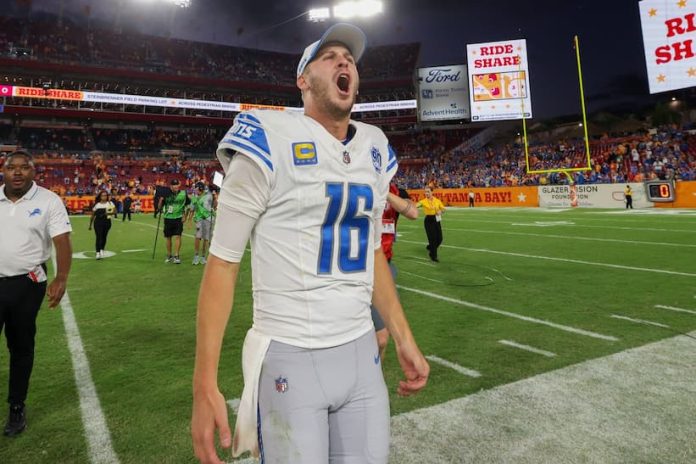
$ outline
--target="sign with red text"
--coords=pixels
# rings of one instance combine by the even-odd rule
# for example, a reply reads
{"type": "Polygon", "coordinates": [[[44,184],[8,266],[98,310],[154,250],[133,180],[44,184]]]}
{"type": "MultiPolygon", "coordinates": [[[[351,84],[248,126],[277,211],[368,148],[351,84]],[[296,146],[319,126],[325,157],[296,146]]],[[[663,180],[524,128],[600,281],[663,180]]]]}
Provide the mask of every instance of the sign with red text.
{"type": "Polygon", "coordinates": [[[639,4],[650,93],[655,93],[696,86],[696,3],[692,0],[643,0],[639,4]]]}
{"type": "Polygon", "coordinates": [[[467,49],[471,111],[471,121],[512,120],[532,117],[532,108],[530,92],[526,45],[525,39],[467,45],[467,49]]]}

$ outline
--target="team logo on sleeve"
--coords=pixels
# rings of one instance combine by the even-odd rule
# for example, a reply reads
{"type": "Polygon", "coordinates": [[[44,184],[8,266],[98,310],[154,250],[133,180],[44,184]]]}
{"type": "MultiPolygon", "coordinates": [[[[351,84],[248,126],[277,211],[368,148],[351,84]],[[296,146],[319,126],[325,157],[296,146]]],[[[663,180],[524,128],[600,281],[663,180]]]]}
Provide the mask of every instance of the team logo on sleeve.
{"type": "Polygon", "coordinates": [[[313,142],[301,142],[292,144],[293,157],[294,165],[298,166],[313,165],[318,164],[318,160],[317,156],[316,147],[313,142]]]}
{"type": "Polygon", "coordinates": [[[371,149],[371,157],[373,164],[374,167],[377,173],[380,173],[382,168],[382,157],[380,152],[378,148],[373,146],[371,149]]]}
{"type": "Polygon", "coordinates": [[[287,378],[281,376],[275,379],[275,383],[276,391],[279,393],[285,393],[288,389],[288,382],[287,378]]]}

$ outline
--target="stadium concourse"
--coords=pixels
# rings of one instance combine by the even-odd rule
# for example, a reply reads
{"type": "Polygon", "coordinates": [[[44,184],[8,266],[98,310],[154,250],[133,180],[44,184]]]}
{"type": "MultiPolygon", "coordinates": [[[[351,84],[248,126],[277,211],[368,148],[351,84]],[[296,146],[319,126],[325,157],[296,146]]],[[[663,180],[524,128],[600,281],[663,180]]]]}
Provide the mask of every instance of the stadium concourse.
{"type": "MultiPolygon", "coordinates": [[[[422,223],[400,223],[395,256],[401,297],[415,332],[432,365],[432,382],[420,397],[404,399],[392,393],[392,463],[696,462],[694,415],[696,411],[696,336],[695,253],[696,210],[673,208],[624,210],[621,194],[612,209],[519,207],[515,208],[449,208],[443,220],[444,240],[439,265],[428,261],[422,223]]],[[[202,266],[167,266],[161,241],[154,247],[157,222],[150,214],[135,214],[132,222],[114,221],[104,259],[96,261],[87,216],[96,193],[106,189],[119,199],[130,191],[143,213],[151,211],[156,187],[177,178],[189,191],[198,182],[210,184],[219,164],[212,154],[235,115],[228,111],[69,99],[82,92],[253,105],[302,106],[292,78],[298,55],[130,34],[96,23],[90,26],[45,14],[35,18],[0,17],[0,167],[9,151],[25,148],[35,156],[38,183],[62,195],[73,214],[74,267],[60,313],[42,310],[27,432],[16,440],[0,440],[0,463],[91,463],[193,462],[189,432],[195,301],[202,266]],[[1,93],[12,86],[29,90],[22,97],[1,93]]],[[[412,108],[357,112],[354,118],[383,127],[400,159],[396,182],[417,197],[426,185],[446,199],[446,189],[489,191],[503,187],[524,189],[571,183],[567,174],[527,172],[587,166],[585,145],[576,133],[560,136],[547,131],[532,132],[528,164],[516,127],[511,131],[467,123],[421,127],[412,108]],[[482,134],[490,137],[480,148],[467,143],[482,134]]],[[[642,114],[629,129],[591,124],[589,170],[571,174],[573,185],[608,185],[621,192],[624,184],[665,179],[686,196],[696,191],[696,126],[687,113],[679,121],[655,123],[642,114]]],[[[415,99],[413,77],[420,55],[419,43],[374,47],[361,64],[360,104],[415,99]]],[[[232,409],[241,393],[240,344],[251,321],[250,266],[246,257],[239,275],[239,293],[222,358],[232,373],[221,385],[232,409]]],[[[391,391],[399,375],[394,352],[389,352],[383,368],[391,391]]],[[[193,229],[188,225],[183,234],[182,258],[193,256],[193,229]]],[[[7,363],[0,363],[0,380],[7,378],[7,363]]]]}

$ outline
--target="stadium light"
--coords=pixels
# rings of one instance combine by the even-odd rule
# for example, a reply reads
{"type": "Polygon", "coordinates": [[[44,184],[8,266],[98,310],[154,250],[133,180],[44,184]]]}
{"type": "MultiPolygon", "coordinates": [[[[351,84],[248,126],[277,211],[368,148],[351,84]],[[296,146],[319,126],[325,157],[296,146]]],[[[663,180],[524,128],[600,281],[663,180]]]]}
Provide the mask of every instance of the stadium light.
{"type": "Polygon", "coordinates": [[[308,17],[309,21],[316,22],[322,22],[330,18],[331,16],[330,8],[315,8],[308,11],[308,17]]]}
{"type": "Polygon", "coordinates": [[[348,1],[335,5],[333,9],[333,16],[342,19],[348,19],[356,17],[369,17],[383,12],[383,4],[381,1],[371,0],[361,0],[359,1],[348,1]]]}

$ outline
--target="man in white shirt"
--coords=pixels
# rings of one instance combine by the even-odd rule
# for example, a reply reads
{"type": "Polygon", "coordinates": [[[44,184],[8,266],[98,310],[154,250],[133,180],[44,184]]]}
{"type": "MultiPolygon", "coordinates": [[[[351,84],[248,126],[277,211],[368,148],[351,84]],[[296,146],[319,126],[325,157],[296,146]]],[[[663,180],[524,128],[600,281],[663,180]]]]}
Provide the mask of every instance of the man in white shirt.
{"type": "Polygon", "coordinates": [[[235,457],[247,450],[267,463],[387,463],[389,447],[389,404],[370,315],[370,302],[377,308],[396,343],[398,357],[406,378],[396,389],[401,396],[416,393],[426,385],[430,367],[416,344],[397,297],[389,267],[381,249],[381,219],[390,181],[397,169],[396,157],[380,129],[349,119],[360,81],[355,64],[365,49],[365,36],[355,25],[337,24],[306,48],[297,69],[297,85],[303,94],[304,112],[253,111],[241,113],[220,144],[216,154],[227,172],[218,201],[218,217],[199,294],[192,431],[195,454],[202,463],[221,463],[214,446],[216,428],[223,448],[232,446],[235,457]],[[222,339],[232,306],[239,264],[249,237],[251,241],[254,297],[254,326],[248,331],[243,350],[244,389],[232,442],[225,401],[217,386],[217,373],[222,339]]]}
{"type": "Polygon", "coordinates": [[[50,309],[55,307],[60,301],[65,291],[72,255],[70,237],[71,227],[67,213],[62,201],[56,194],[34,183],[35,168],[31,157],[27,152],[13,152],[6,160],[3,166],[4,183],[0,188],[0,222],[3,226],[0,235],[0,331],[4,329],[10,356],[9,385],[8,401],[11,410],[3,432],[7,436],[16,436],[26,428],[26,421],[24,409],[33,365],[36,320],[44,295],[48,295],[50,309]],[[50,257],[52,244],[56,248],[57,275],[47,287],[46,262],[50,257]]]}

